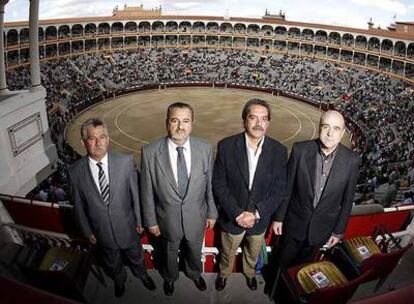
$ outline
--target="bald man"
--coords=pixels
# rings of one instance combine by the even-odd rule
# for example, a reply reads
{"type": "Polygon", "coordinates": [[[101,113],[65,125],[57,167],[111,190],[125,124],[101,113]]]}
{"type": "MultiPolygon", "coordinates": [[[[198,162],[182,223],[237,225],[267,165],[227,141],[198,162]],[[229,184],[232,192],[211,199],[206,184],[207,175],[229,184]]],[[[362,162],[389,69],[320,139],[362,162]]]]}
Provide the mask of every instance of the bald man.
{"type": "Polygon", "coordinates": [[[272,227],[275,234],[283,236],[281,247],[277,255],[278,262],[282,269],[312,260],[320,248],[325,245],[332,247],[340,240],[343,235],[353,204],[354,194],[358,177],[359,156],[340,143],[345,133],[345,119],[338,111],[327,111],[321,117],[319,127],[319,139],[300,142],[293,145],[288,165],[288,186],[286,199],[279,209],[274,213],[272,227]]]}

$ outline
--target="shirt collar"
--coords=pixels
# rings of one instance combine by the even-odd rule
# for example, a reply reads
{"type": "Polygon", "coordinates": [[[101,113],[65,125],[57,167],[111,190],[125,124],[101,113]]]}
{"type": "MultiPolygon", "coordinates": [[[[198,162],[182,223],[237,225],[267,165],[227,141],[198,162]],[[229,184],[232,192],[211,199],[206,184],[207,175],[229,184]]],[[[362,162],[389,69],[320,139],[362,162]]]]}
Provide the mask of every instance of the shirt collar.
{"type": "MultiPolygon", "coordinates": [[[[265,137],[264,135],[259,142],[257,151],[261,150],[262,149],[265,137]]],[[[246,132],[244,133],[245,135],[246,148],[248,149],[250,148],[248,142],[249,142],[249,138],[246,132]]]]}
{"type": "MultiPolygon", "coordinates": [[[[108,164],[108,153],[106,153],[104,157],[99,161],[101,163],[105,166],[109,165],[108,164]]],[[[93,159],[89,156],[88,157],[89,161],[92,165],[96,166],[98,162],[98,161],[97,161],[93,159]]]]}
{"type": "MultiPolygon", "coordinates": [[[[180,146],[176,144],[176,143],[171,140],[171,138],[168,138],[168,143],[171,148],[175,151],[177,147],[178,147],[180,146]]],[[[190,142],[189,137],[184,144],[182,146],[184,149],[184,151],[189,151],[190,149],[190,142]]]]}
{"type": "Polygon", "coordinates": [[[324,160],[326,159],[330,160],[329,159],[335,158],[334,157],[336,154],[338,149],[339,143],[337,146],[333,152],[332,152],[328,155],[325,154],[322,150],[322,145],[320,141],[321,140],[318,140],[319,152],[319,153],[324,160]]]}

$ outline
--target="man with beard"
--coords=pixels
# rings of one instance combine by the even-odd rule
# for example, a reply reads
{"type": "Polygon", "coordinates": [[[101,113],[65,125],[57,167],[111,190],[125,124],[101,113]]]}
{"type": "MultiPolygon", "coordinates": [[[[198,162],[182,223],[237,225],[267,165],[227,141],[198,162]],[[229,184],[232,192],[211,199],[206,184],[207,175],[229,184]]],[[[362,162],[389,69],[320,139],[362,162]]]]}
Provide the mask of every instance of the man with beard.
{"type": "Polygon", "coordinates": [[[211,146],[199,139],[191,136],[194,115],[192,107],[187,103],[178,102],[170,105],[167,111],[166,125],[168,136],[142,147],[141,160],[141,189],[144,223],[152,235],[159,237],[163,247],[162,253],[165,258],[165,264],[162,273],[164,280],[164,293],[170,297],[174,291],[174,282],[178,279],[179,273],[177,258],[179,249],[181,249],[181,256],[184,260],[185,272],[199,290],[206,290],[206,284],[202,276],[201,252],[205,228],[210,229],[214,227],[217,211],[213,198],[211,184],[213,157],[211,146]]]}
{"type": "Polygon", "coordinates": [[[222,230],[221,235],[220,269],[216,282],[216,289],[221,290],[225,288],[227,280],[232,272],[236,250],[244,239],[245,243],[243,250],[243,270],[248,287],[253,290],[257,289],[256,271],[255,269],[266,229],[273,213],[279,205],[285,194],[286,180],[287,149],[281,143],[265,135],[271,119],[271,108],[266,101],[259,99],[251,99],[245,104],[242,113],[244,132],[224,139],[219,142],[213,174],[213,189],[217,204],[220,210],[219,221],[222,230]]]}

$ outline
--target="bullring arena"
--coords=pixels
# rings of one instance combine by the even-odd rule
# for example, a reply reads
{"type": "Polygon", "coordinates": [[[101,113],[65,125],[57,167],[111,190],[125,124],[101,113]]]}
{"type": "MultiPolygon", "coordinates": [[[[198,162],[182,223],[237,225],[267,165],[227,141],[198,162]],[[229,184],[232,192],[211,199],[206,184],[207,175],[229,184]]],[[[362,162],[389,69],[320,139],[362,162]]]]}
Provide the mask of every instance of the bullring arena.
{"type": "MultiPolygon", "coordinates": [[[[71,146],[80,154],[85,153],[80,140],[80,125],[87,119],[93,117],[99,117],[104,119],[108,125],[112,147],[119,152],[132,153],[139,159],[140,148],[142,144],[148,143],[166,134],[165,127],[165,115],[167,106],[174,101],[183,101],[192,105],[195,111],[196,118],[193,134],[202,138],[215,145],[222,138],[242,131],[241,109],[246,101],[251,98],[261,98],[269,101],[272,107],[272,118],[270,126],[269,135],[279,140],[290,149],[294,142],[315,138],[318,133],[318,124],[321,111],[314,107],[286,97],[278,97],[268,94],[239,89],[209,88],[192,87],[145,91],[130,94],[103,102],[86,110],[76,117],[67,129],[66,137],[71,146]]],[[[349,146],[349,137],[344,142],[349,146]]]]}

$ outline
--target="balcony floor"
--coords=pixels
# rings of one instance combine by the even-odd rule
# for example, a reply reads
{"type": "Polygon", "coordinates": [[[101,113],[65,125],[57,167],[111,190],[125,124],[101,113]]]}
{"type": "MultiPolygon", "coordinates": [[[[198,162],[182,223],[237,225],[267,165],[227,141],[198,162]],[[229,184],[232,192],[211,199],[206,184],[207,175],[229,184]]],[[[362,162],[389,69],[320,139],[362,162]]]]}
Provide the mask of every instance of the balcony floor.
{"type": "MultiPolygon", "coordinates": [[[[226,288],[220,292],[215,289],[214,284],[217,274],[215,273],[204,273],[203,276],[207,284],[207,290],[202,292],[195,287],[192,281],[181,272],[179,278],[175,283],[175,289],[174,294],[170,297],[165,296],[163,292],[163,280],[158,271],[152,270],[148,272],[154,280],[157,286],[156,291],[148,291],[143,285],[140,280],[136,279],[128,270],[128,276],[125,295],[121,298],[115,298],[114,293],[113,281],[105,276],[107,287],[102,286],[93,275],[89,276],[87,284],[85,288],[85,296],[90,303],[154,303],[158,304],[171,303],[176,304],[193,302],[199,304],[224,303],[222,304],[233,303],[242,304],[259,303],[268,304],[272,303],[264,292],[265,283],[262,277],[258,275],[258,291],[252,291],[247,287],[244,276],[239,273],[233,273],[228,280],[226,288]]],[[[386,292],[392,290],[414,283],[414,249],[410,249],[403,258],[400,263],[394,270],[380,289],[378,293],[386,292]]],[[[373,291],[376,281],[363,283],[356,292],[352,300],[360,299],[373,295],[373,291]]]]}

